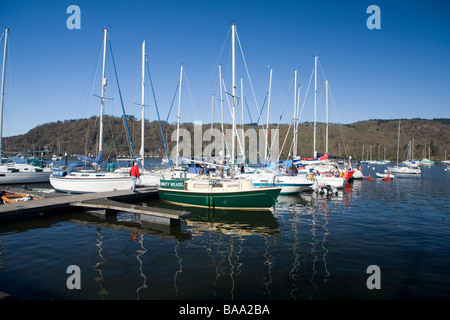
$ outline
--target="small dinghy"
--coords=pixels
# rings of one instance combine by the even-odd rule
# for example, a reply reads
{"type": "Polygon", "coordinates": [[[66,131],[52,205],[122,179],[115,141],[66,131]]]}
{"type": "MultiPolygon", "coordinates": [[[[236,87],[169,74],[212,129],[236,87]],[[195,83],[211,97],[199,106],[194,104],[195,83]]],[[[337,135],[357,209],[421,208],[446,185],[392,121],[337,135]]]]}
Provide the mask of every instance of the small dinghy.
{"type": "Polygon", "coordinates": [[[383,173],[376,173],[377,177],[382,178],[382,180],[389,181],[393,180],[394,177],[395,179],[394,175],[393,175],[389,173],[381,174],[383,173]]]}

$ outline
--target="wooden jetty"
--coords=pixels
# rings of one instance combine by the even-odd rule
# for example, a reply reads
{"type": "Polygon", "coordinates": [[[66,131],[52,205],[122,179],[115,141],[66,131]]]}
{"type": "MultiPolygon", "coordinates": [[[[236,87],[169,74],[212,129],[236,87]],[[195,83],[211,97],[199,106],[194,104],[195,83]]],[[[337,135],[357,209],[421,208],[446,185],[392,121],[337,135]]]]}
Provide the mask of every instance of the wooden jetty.
{"type": "Polygon", "coordinates": [[[52,194],[20,190],[6,190],[9,192],[31,194],[37,196],[40,200],[34,200],[0,205],[0,223],[4,222],[21,220],[36,217],[60,213],[75,208],[81,208],[101,210],[105,213],[122,211],[136,213],[141,215],[141,220],[146,222],[158,224],[171,225],[177,224],[182,219],[188,216],[189,212],[182,210],[174,210],[135,204],[140,201],[152,200],[158,198],[158,192],[156,187],[137,188],[138,192],[127,190],[97,193],[75,194],[54,193],[52,194]],[[132,201],[132,204],[125,201],[132,201]]]}

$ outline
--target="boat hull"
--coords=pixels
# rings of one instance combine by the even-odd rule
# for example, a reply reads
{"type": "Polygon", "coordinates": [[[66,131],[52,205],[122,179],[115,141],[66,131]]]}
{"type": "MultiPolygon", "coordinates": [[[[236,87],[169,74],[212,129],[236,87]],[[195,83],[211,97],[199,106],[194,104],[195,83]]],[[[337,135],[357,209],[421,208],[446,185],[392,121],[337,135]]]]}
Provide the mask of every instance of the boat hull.
{"type": "MultiPolygon", "coordinates": [[[[268,209],[274,205],[281,190],[281,187],[275,187],[257,188],[252,185],[250,181],[233,180],[227,186],[225,182],[222,187],[217,188],[209,184],[215,181],[208,181],[196,180],[191,182],[178,179],[173,180],[161,180],[161,186],[158,190],[159,198],[166,201],[177,203],[183,205],[205,207],[221,209],[268,209]],[[201,189],[195,189],[196,184],[201,189]],[[191,185],[195,188],[191,189],[191,185]]],[[[219,179],[218,184],[222,185],[219,179]]]]}
{"type": "Polygon", "coordinates": [[[44,171],[42,172],[0,172],[0,184],[15,184],[36,183],[49,182],[49,177],[51,172],[44,171]]]}
{"type": "Polygon", "coordinates": [[[299,193],[313,185],[313,181],[306,178],[306,175],[289,176],[285,175],[265,174],[245,174],[240,176],[251,181],[255,187],[265,187],[270,186],[281,187],[281,191],[280,194],[292,194],[299,193]]]}
{"type": "Polygon", "coordinates": [[[396,177],[392,174],[390,174],[384,173],[386,174],[380,173],[376,173],[376,175],[378,178],[387,179],[393,180],[392,179],[396,177]]]}
{"type": "MultiPolygon", "coordinates": [[[[281,194],[291,194],[300,193],[313,185],[313,184],[312,180],[311,182],[306,182],[302,184],[276,183],[273,185],[276,187],[281,187],[280,195],[281,194]]],[[[264,183],[253,182],[253,184],[257,187],[264,187],[268,184],[264,183]]]]}
{"type": "Polygon", "coordinates": [[[331,177],[325,176],[317,176],[315,179],[315,184],[314,182],[313,188],[321,188],[321,187],[329,185],[333,187],[338,189],[342,189],[346,187],[345,186],[347,180],[346,179],[342,177],[338,177],[330,176],[331,177]]]}
{"type": "Polygon", "coordinates": [[[50,176],[50,183],[54,189],[62,192],[75,193],[85,193],[106,192],[120,190],[130,190],[133,184],[132,180],[130,176],[112,177],[100,177],[96,178],[92,177],[60,177],[50,176]]]}
{"type": "Polygon", "coordinates": [[[386,169],[392,173],[401,174],[419,174],[421,173],[421,169],[417,169],[406,167],[389,167],[386,169]]]}
{"type": "Polygon", "coordinates": [[[176,190],[159,188],[158,193],[160,199],[185,205],[216,208],[219,209],[268,209],[274,205],[278,196],[280,193],[281,188],[267,188],[264,190],[260,190],[256,189],[252,191],[228,192],[218,193],[202,192],[198,192],[182,190],[176,190]]]}

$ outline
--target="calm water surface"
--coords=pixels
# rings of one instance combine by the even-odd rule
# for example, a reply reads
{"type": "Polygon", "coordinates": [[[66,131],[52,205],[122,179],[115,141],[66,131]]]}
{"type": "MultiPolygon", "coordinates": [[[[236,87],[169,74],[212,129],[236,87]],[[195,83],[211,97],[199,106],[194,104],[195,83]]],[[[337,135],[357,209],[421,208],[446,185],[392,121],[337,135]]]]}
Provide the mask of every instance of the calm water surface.
{"type": "MultiPolygon", "coordinates": [[[[273,211],[253,212],[217,211],[190,207],[191,215],[182,225],[172,228],[141,224],[137,215],[125,213],[106,218],[92,213],[79,212],[0,226],[0,290],[21,299],[158,300],[199,299],[216,300],[264,299],[281,300],[328,299],[450,299],[450,172],[445,172],[443,166],[423,167],[421,176],[399,178],[393,181],[355,181],[337,196],[327,197],[315,194],[281,196],[273,211]],[[66,268],[71,265],[79,266],[81,273],[81,289],[68,290],[66,283],[69,275],[66,268]],[[379,266],[381,289],[368,289],[366,282],[371,275],[366,270],[371,265],[379,266]]],[[[383,166],[364,165],[363,170],[364,175],[384,170],[383,166]]],[[[159,201],[147,203],[153,206],[179,208],[159,201]]]]}

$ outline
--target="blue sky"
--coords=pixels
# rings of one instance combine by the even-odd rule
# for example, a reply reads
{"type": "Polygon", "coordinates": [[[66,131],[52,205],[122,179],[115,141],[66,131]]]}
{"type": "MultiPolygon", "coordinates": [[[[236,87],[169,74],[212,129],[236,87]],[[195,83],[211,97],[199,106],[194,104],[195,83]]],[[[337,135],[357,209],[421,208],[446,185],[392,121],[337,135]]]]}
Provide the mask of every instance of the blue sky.
{"type": "MultiPolygon", "coordinates": [[[[329,80],[331,92],[329,118],[331,122],[348,123],[369,119],[434,118],[450,117],[450,21],[447,16],[450,5],[445,1],[371,1],[301,0],[294,1],[204,0],[91,1],[66,0],[0,0],[0,28],[10,27],[10,36],[6,80],[3,136],[23,134],[40,124],[61,120],[84,118],[99,114],[100,102],[93,94],[100,94],[100,54],[104,27],[111,27],[109,33],[126,113],[140,118],[140,80],[141,42],[145,39],[149,67],[161,118],[166,119],[179,80],[180,66],[184,65],[181,112],[182,121],[211,122],[211,94],[219,95],[217,65],[221,65],[228,92],[231,92],[230,28],[232,23],[236,25],[254,92],[254,97],[239,50],[237,60],[237,81],[239,94],[241,76],[244,83],[244,94],[254,122],[258,117],[257,108],[262,108],[269,88],[269,65],[273,68],[270,114],[270,121],[288,123],[292,117],[294,98],[291,84],[295,68],[299,71],[302,105],[314,65],[314,54],[319,55],[318,82],[318,121],[325,121],[325,80],[329,80]],[[368,5],[377,4],[381,10],[381,29],[369,30],[366,25],[368,5]],[[67,29],[66,22],[70,15],[66,11],[69,5],[78,5],[81,11],[81,29],[67,29]]],[[[105,113],[121,117],[122,113],[114,72],[109,58],[107,65],[108,88],[105,95],[113,100],[107,100],[105,113]]],[[[147,74],[146,99],[146,120],[158,119],[147,74]]],[[[313,121],[313,81],[305,102],[300,121],[313,121]]],[[[177,97],[168,121],[176,122],[177,97]]],[[[228,106],[225,102],[225,122],[231,122],[228,106]]],[[[267,102],[260,123],[266,121],[267,102]]],[[[217,107],[214,112],[214,121],[219,121],[217,107]]],[[[244,121],[250,122],[245,108],[244,121]]],[[[3,38],[0,54],[3,58],[3,38]]]]}

